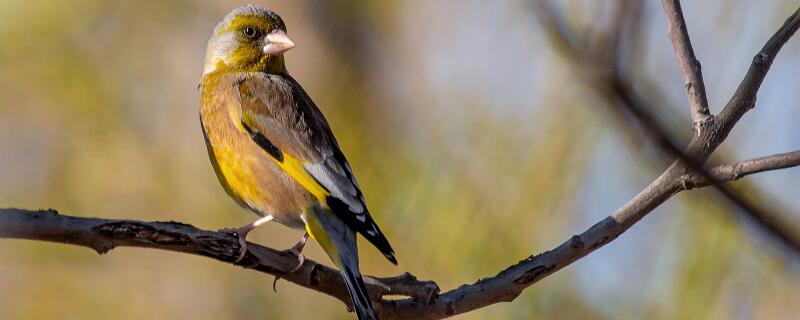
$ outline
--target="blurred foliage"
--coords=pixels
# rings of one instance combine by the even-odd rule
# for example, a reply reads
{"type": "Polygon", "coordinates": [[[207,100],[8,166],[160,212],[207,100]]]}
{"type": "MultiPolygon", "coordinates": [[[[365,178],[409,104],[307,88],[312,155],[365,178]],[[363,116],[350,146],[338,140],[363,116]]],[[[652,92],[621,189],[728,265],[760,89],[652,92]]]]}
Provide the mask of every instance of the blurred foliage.
{"type": "MultiPolygon", "coordinates": [[[[612,212],[648,182],[664,166],[641,158],[641,146],[631,141],[593,97],[567,69],[536,28],[525,2],[392,1],[372,2],[326,1],[263,2],[282,15],[298,47],[287,55],[288,66],[326,114],[363,187],[372,212],[396,248],[401,267],[395,269],[365,243],[361,250],[364,273],[387,277],[408,270],[423,279],[435,279],[444,290],[488,276],[524,257],[549,249],[612,212]]],[[[211,229],[240,225],[255,217],[237,207],[222,191],[209,165],[197,118],[199,80],[205,43],[213,26],[228,10],[244,3],[212,0],[186,1],[4,0],[0,6],[0,205],[33,208],[53,207],[70,214],[150,220],[176,220],[211,229]]],[[[632,318],[669,319],[790,318],[798,312],[800,282],[796,262],[744,228],[712,194],[700,191],[678,197],[607,247],[525,291],[515,302],[495,305],[464,315],[460,319],[607,319],[632,318]]],[[[86,249],[63,245],[0,240],[0,319],[257,319],[350,319],[342,304],[331,298],[280,281],[274,294],[268,277],[198,257],[123,247],[101,257],[86,249]]],[[[759,20],[736,26],[750,38],[731,55],[729,63],[741,67],[793,5],[791,0],[754,10],[746,1],[686,1],[684,7],[695,42],[728,42],[733,19],[758,12],[759,20]],[[696,23],[704,12],[713,16],[710,22],[696,23]]],[[[646,9],[646,32],[638,76],[650,77],[671,105],[684,106],[682,86],[657,3],[646,9]]],[[[696,47],[704,64],[709,90],[736,86],[723,62],[707,58],[723,52],[699,43],[696,47]]],[[[279,248],[291,245],[301,234],[276,224],[253,232],[251,240],[279,248]]],[[[569,19],[591,26],[591,1],[564,1],[569,19]]],[[[797,71],[798,45],[789,45],[775,66],[797,71]]],[[[797,173],[771,173],[788,178],[763,183],[771,190],[797,187],[797,173]]],[[[791,81],[767,81],[764,91],[785,95],[791,81]]],[[[308,246],[307,256],[319,261],[328,261],[315,245],[308,246]]],[[[799,208],[798,199],[776,195],[789,208],[799,208]]],[[[768,117],[750,127],[775,127],[768,117]]],[[[762,154],[788,150],[757,149],[762,154]]],[[[771,115],[765,106],[754,113],[771,115]]],[[[713,104],[725,95],[710,95],[713,104]]],[[[747,148],[747,139],[732,137],[747,148]]]]}

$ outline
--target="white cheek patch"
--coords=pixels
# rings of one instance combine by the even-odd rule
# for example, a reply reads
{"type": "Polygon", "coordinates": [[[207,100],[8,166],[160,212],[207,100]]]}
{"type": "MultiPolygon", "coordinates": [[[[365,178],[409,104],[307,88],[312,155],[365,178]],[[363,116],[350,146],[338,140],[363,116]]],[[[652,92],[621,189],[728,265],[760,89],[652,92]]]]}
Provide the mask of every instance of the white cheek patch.
{"type": "Polygon", "coordinates": [[[204,66],[203,75],[207,74],[216,70],[217,67],[220,63],[227,64],[227,59],[233,52],[236,45],[235,36],[231,31],[209,39],[204,66]]]}
{"type": "Polygon", "coordinates": [[[224,64],[224,60],[220,58],[216,57],[215,58],[207,60],[204,65],[203,75],[205,75],[212,72],[216,70],[217,66],[220,62],[224,64]]]}

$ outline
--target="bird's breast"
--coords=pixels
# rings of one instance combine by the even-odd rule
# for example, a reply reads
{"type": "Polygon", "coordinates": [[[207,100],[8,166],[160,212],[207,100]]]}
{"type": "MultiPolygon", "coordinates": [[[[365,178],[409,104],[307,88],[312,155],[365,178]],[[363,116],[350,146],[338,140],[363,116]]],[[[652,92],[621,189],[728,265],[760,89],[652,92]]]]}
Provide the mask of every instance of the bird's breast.
{"type": "Polygon", "coordinates": [[[315,202],[316,198],[284,172],[274,159],[255,143],[245,131],[241,123],[241,109],[238,98],[232,90],[234,86],[225,86],[217,85],[203,90],[200,113],[200,117],[210,159],[219,180],[226,192],[241,205],[260,215],[273,215],[276,221],[291,227],[300,228],[305,227],[300,215],[315,202]]]}

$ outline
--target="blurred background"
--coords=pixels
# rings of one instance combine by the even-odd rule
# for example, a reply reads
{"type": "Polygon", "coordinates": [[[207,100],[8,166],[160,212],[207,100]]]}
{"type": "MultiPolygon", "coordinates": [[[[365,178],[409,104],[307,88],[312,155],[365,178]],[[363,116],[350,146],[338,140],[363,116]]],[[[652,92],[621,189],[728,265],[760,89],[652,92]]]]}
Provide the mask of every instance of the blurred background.
{"type": "MultiPolygon", "coordinates": [[[[610,73],[617,73],[682,146],[692,132],[682,78],[668,37],[662,10],[658,1],[553,1],[549,7],[522,1],[335,1],[254,1],[281,14],[297,47],[287,54],[287,66],[326,114],[363,187],[371,211],[397,250],[400,267],[392,267],[370,246],[362,245],[362,269],[367,275],[390,276],[406,271],[437,282],[445,290],[489,276],[527,256],[552,248],[615,211],[668,166],[668,159],[600,83],[610,73]]],[[[207,157],[198,118],[198,90],[206,42],[215,24],[231,9],[247,2],[208,0],[192,1],[2,0],[0,12],[0,207],[55,208],[64,214],[147,220],[176,220],[213,230],[247,223],[255,217],[236,206],[219,185],[207,157]]],[[[736,210],[710,189],[677,195],[611,244],[526,290],[515,302],[498,304],[456,317],[460,319],[789,319],[800,313],[800,261],[731,211],[736,210]]],[[[143,249],[119,248],[102,257],[83,247],[6,239],[0,242],[0,319],[353,319],[336,299],[281,281],[273,294],[270,277],[201,257],[143,249]]],[[[712,112],[718,112],[733,92],[754,55],[797,5],[796,1],[695,0],[682,2],[688,26],[703,71],[712,112]]],[[[800,149],[800,81],[800,40],[796,36],[784,47],[760,91],[757,108],[746,115],[712,161],[728,162],[800,149]]],[[[744,197],[800,230],[800,169],[762,173],[732,184],[744,197]]],[[[273,223],[250,234],[249,240],[278,248],[289,248],[302,234],[273,223]]],[[[314,243],[306,248],[308,258],[329,262],[314,243]]]]}

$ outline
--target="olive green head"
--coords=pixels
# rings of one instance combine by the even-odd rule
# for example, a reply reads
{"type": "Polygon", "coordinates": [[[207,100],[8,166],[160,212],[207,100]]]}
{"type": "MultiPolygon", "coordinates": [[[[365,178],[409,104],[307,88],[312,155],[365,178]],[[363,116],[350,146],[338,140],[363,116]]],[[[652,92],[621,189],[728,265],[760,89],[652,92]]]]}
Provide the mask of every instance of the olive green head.
{"type": "Polygon", "coordinates": [[[282,19],[274,12],[263,7],[252,5],[235,8],[216,26],[208,43],[204,67],[204,75],[214,71],[258,71],[274,73],[286,72],[282,54],[295,46],[286,33],[286,27],[282,19]]]}

